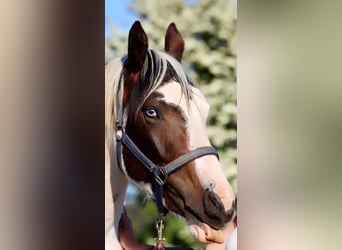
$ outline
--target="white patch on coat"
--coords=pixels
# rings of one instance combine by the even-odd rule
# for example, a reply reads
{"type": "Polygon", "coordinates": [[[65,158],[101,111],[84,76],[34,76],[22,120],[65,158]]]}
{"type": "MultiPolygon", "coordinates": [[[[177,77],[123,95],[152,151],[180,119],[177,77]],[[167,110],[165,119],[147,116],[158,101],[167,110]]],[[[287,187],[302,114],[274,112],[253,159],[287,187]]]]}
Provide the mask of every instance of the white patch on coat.
{"type": "MultiPolygon", "coordinates": [[[[206,146],[212,146],[206,132],[206,122],[209,111],[209,105],[200,91],[194,87],[192,88],[193,98],[188,104],[182,94],[180,85],[176,82],[172,81],[157,89],[164,95],[163,101],[179,106],[182,110],[182,114],[186,121],[186,125],[189,141],[189,150],[193,150],[199,147],[206,146]]],[[[212,190],[219,196],[226,210],[231,209],[232,203],[234,201],[235,197],[232,187],[226,180],[224,173],[216,156],[212,155],[208,155],[196,159],[195,162],[197,175],[203,188],[212,190]]]]}

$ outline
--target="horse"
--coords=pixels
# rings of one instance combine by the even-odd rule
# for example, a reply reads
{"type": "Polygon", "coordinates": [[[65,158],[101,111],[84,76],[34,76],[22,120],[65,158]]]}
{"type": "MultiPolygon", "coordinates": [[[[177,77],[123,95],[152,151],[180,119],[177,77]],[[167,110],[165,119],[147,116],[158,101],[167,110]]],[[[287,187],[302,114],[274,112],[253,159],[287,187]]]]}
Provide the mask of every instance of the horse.
{"type": "Polygon", "coordinates": [[[169,210],[183,219],[187,222],[190,233],[201,243],[222,243],[224,239],[221,228],[233,218],[235,195],[231,186],[226,179],[220,164],[217,152],[212,146],[205,131],[207,118],[209,111],[209,105],[205,98],[189,77],[181,63],[184,50],[184,39],[173,22],[166,29],[164,52],[148,48],[148,37],[138,20],[131,27],[128,37],[128,54],[121,57],[114,59],[106,65],[105,70],[105,229],[105,250],[122,249],[118,241],[118,230],[120,218],[124,208],[124,201],[127,185],[130,180],[154,196],[161,220],[169,210]]]}

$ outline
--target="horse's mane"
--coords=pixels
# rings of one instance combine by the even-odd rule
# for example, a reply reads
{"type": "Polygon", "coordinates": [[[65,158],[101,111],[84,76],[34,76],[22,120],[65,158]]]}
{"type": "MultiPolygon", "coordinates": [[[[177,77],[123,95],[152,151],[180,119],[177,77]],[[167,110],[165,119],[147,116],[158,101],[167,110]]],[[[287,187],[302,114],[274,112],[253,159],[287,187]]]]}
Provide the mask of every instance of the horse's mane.
{"type": "MultiPolygon", "coordinates": [[[[182,90],[182,93],[188,103],[192,96],[192,88],[193,84],[184,69],[181,63],[166,53],[151,49],[146,52],[148,53],[140,76],[140,83],[134,89],[127,107],[129,115],[134,119],[145,101],[153,92],[165,83],[165,79],[171,79],[179,83],[182,90]]],[[[119,107],[122,101],[124,79],[123,74],[123,69],[127,59],[127,55],[120,58],[115,59],[106,65],[105,72],[106,72],[105,87],[105,138],[112,142],[115,131],[115,124],[119,111],[119,107]]]]}

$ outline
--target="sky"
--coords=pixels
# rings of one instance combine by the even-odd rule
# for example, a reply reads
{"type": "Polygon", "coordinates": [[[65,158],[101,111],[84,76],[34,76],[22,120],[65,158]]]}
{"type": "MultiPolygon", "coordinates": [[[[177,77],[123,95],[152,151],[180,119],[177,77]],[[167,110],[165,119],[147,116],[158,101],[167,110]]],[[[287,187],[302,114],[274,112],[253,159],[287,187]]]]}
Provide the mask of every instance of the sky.
{"type": "Polygon", "coordinates": [[[127,0],[105,0],[105,22],[106,20],[105,29],[105,36],[109,38],[110,34],[109,22],[113,22],[121,31],[126,32],[127,32],[132,24],[137,18],[134,14],[128,10],[128,5],[129,5],[131,1],[127,0]]]}
{"type": "MultiPolygon", "coordinates": [[[[136,15],[128,10],[128,7],[131,2],[131,0],[105,0],[105,37],[109,37],[110,35],[110,29],[108,24],[111,22],[115,23],[115,24],[119,30],[126,33],[137,18],[136,15]]],[[[232,2],[237,3],[237,0],[232,0],[232,2]]]]}

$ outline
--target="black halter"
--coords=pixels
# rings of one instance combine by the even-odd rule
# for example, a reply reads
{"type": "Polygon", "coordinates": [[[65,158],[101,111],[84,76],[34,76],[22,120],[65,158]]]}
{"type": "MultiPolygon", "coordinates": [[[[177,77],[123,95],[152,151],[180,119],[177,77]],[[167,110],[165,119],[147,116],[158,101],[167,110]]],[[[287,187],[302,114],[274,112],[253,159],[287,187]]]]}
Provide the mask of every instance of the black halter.
{"type": "Polygon", "coordinates": [[[163,205],[162,198],[162,187],[167,181],[168,176],[183,167],[188,163],[196,159],[206,155],[214,155],[218,158],[220,158],[215,148],[208,146],[200,147],[180,156],[174,160],[164,166],[157,166],[148,158],[145,155],[136,145],[128,135],[125,131],[123,121],[123,110],[121,102],[118,107],[118,119],[116,123],[116,135],[115,133],[116,141],[116,151],[117,165],[124,175],[127,175],[122,166],[122,145],[124,145],[145,168],[154,176],[154,180],[155,190],[154,194],[159,215],[159,218],[163,218],[168,212],[168,209],[163,205]]]}

